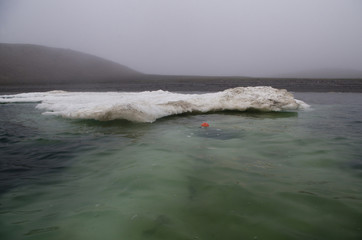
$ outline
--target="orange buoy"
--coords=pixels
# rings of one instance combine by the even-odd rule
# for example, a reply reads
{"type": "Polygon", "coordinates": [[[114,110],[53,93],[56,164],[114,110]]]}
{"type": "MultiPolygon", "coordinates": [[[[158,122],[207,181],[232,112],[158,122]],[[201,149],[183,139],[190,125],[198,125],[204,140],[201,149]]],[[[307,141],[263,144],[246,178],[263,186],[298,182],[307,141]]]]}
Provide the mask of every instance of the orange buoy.
{"type": "Polygon", "coordinates": [[[206,122],[205,122],[201,124],[201,127],[209,127],[209,124],[206,122]]]}

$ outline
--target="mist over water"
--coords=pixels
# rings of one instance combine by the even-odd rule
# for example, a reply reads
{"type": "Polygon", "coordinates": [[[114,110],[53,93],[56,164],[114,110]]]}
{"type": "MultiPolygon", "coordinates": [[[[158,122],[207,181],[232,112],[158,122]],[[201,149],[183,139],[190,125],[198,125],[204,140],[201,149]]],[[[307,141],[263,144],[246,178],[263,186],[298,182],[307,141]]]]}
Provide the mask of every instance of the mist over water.
{"type": "Polygon", "coordinates": [[[264,0],[230,1],[213,0],[181,1],[154,0],[146,2],[137,0],[108,1],[104,2],[83,0],[70,1],[60,1],[6,0],[1,2],[0,27],[0,42],[39,44],[54,47],[68,48],[96,55],[125,65],[141,72],[154,74],[213,75],[272,77],[301,77],[305,76],[324,77],[362,76],[362,31],[361,1],[352,0],[341,1],[335,0],[302,1],[277,0],[273,1],[264,0]]]}

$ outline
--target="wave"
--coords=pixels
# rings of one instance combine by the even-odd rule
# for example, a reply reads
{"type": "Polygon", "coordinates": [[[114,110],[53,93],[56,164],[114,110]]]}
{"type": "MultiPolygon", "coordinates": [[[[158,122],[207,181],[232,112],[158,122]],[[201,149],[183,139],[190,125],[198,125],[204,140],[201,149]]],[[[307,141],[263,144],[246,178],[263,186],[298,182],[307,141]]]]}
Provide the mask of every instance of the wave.
{"type": "Polygon", "coordinates": [[[0,96],[0,103],[9,103],[32,102],[40,103],[35,107],[45,111],[43,114],[61,116],[65,118],[76,119],[91,119],[105,121],[119,119],[123,119],[135,122],[153,122],[158,119],[167,116],[185,113],[204,113],[216,111],[234,110],[235,111],[245,111],[251,109],[262,111],[284,111],[304,109],[308,108],[307,104],[299,100],[294,99],[292,94],[283,89],[277,89],[270,87],[238,87],[215,93],[193,94],[186,94],[174,93],[160,90],[156,91],[136,92],[78,92],[54,91],[46,92],[24,93],[13,95],[4,95],[0,96]]]}

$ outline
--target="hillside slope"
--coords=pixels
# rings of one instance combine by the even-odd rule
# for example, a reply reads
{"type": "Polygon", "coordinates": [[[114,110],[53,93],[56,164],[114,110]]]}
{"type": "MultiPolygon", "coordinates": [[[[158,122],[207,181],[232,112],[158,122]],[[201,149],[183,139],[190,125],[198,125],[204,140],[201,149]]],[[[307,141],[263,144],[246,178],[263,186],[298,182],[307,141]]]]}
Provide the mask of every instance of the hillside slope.
{"type": "Polygon", "coordinates": [[[10,44],[0,43],[0,84],[21,84],[44,83],[48,84],[57,83],[84,83],[107,82],[116,82],[122,79],[127,79],[141,76],[142,74],[129,68],[114,62],[110,61],[91,55],[67,49],[54,48],[27,44],[10,44]]]}

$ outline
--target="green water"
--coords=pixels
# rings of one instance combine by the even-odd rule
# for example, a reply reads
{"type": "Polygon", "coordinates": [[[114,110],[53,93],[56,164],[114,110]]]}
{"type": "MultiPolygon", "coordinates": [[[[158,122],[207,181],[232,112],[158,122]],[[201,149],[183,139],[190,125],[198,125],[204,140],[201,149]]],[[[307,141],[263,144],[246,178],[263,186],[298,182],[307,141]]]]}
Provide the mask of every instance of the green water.
{"type": "Polygon", "coordinates": [[[121,121],[104,122],[71,120],[41,115],[39,111],[34,109],[34,104],[12,104],[0,105],[1,117],[1,159],[0,239],[164,239],[362,239],[362,148],[361,94],[316,94],[299,94],[304,101],[311,103],[313,110],[295,113],[238,113],[232,112],[201,115],[184,115],[161,119],[151,124],[140,124],[121,121]],[[210,124],[210,128],[199,128],[204,120],[210,124]]]}

